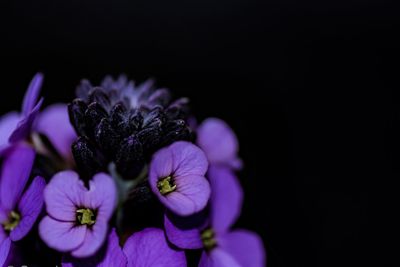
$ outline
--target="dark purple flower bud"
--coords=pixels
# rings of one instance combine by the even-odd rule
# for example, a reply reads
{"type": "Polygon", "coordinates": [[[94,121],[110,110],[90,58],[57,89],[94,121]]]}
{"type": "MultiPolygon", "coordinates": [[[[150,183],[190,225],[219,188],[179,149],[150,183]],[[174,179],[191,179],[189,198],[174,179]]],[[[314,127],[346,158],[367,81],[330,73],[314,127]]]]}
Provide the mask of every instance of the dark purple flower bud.
{"type": "Polygon", "coordinates": [[[83,79],[76,89],[76,95],[77,97],[86,101],[88,100],[88,95],[91,89],[93,88],[89,80],[83,79]]]}
{"type": "Polygon", "coordinates": [[[104,150],[106,155],[111,155],[116,153],[118,147],[120,142],[121,142],[120,137],[114,130],[108,120],[109,119],[103,118],[100,123],[96,126],[95,133],[95,137],[96,143],[103,152],[104,150]]]}
{"type": "Polygon", "coordinates": [[[68,112],[71,124],[79,135],[87,135],[86,132],[85,113],[87,109],[88,108],[86,103],[81,99],[74,99],[73,102],[68,105],[68,112]]]}
{"type": "Polygon", "coordinates": [[[72,145],[72,152],[76,162],[78,168],[81,172],[83,176],[86,180],[94,174],[107,168],[107,163],[103,156],[90,142],[86,137],[79,137],[72,145]]]}
{"type": "Polygon", "coordinates": [[[134,178],[140,173],[144,166],[143,149],[142,144],[136,136],[131,136],[126,138],[121,142],[119,151],[117,153],[115,161],[117,168],[118,172],[127,178],[134,178]]]}
{"type": "Polygon", "coordinates": [[[99,103],[95,102],[92,102],[88,107],[88,108],[85,113],[85,122],[87,123],[87,127],[93,129],[97,126],[96,125],[100,123],[102,119],[107,117],[108,115],[106,111],[99,103]]]}
{"type": "Polygon", "coordinates": [[[88,96],[88,101],[91,103],[95,102],[99,104],[103,109],[108,110],[110,109],[111,102],[107,94],[101,88],[97,87],[94,87],[90,92],[88,96]]]}

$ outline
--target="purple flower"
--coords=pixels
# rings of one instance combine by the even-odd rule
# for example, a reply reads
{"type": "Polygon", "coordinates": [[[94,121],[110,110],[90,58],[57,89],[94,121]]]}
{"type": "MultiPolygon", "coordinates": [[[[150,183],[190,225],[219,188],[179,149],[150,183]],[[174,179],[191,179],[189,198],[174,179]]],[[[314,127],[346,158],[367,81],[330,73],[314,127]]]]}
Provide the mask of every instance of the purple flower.
{"type": "Polygon", "coordinates": [[[36,220],[42,208],[43,202],[43,191],[45,186],[45,182],[43,178],[39,176],[34,179],[29,187],[24,191],[29,179],[35,156],[34,150],[24,145],[16,145],[9,149],[5,154],[2,167],[0,179],[0,267],[5,262],[10,253],[12,242],[19,241],[28,234],[36,220]]]}
{"type": "Polygon", "coordinates": [[[83,259],[77,259],[70,257],[64,257],[62,267],[107,267],[111,266],[122,267],[161,267],[165,266],[172,267],[186,267],[186,260],[184,252],[173,249],[168,244],[163,231],[161,229],[151,228],[136,233],[129,237],[125,244],[123,249],[119,246],[118,237],[114,229],[109,233],[108,242],[104,249],[106,251],[99,251],[94,257],[83,259]]]}
{"type": "Polygon", "coordinates": [[[205,152],[210,163],[211,164],[225,165],[229,166],[234,169],[241,169],[242,165],[242,161],[237,156],[239,146],[237,138],[235,134],[231,128],[223,121],[219,119],[215,118],[208,118],[198,127],[197,132],[197,143],[201,149],[205,152]]]}
{"type": "Polygon", "coordinates": [[[8,147],[10,143],[15,143],[22,140],[26,139],[30,133],[39,111],[43,101],[43,99],[38,100],[40,90],[43,80],[43,75],[39,73],[34,76],[31,82],[24,97],[21,113],[15,112],[11,112],[3,116],[0,121],[0,151],[4,151],[8,147]]]}
{"type": "Polygon", "coordinates": [[[243,195],[241,188],[235,176],[227,167],[219,166],[210,166],[208,174],[212,190],[210,202],[210,215],[208,227],[204,227],[204,221],[200,223],[196,222],[187,222],[188,225],[192,224],[196,228],[183,228],[174,223],[174,219],[166,216],[165,221],[166,232],[169,240],[180,248],[187,249],[191,249],[203,247],[204,251],[201,258],[199,266],[202,267],[260,267],[265,266],[265,253],[261,239],[255,234],[246,230],[229,230],[240,214],[243,195]],[[190,244],[187,240],[191,240],[190,244]]]}
{"type": "Polygon", "coordinates": [[[115,184],[111,177],[102,173],[96,174],[89,183],[89,191],[84,185],[83,181],[79,179],[78,175],[72,171],[64,171],[56,174],[45,189],[44,194],[44,198],[48,215],[40,222],[39,229],[40,236],[48,246],[61,252],[70,252],[75,257],[87,257],[93,255],[101,246],[106,238],[108,227],[108,222],[112,215],[115,207],[117,194],[115,184]]]}
{"type": "Polygon", "coordinates": [[[152,191],[156,194],[160,201],[171,211],[181,216],[187,216],[195,213],[203,209],[206,205],[210,196],[210,187],[208,181],[204,176],[207,171],[208,163],[205,155],[200,148],[188,142],[182,141],[178,141],[167,147],[160,150],[154,155],[150,165],[149,180],[152,191]]]}
{"type": "Polygon", "coordinates": [[[44,99],[38,100],[40,91],[43,81],[43,75],[39,73],[34,76],[31,82],[24,97],[21,113],[15,112],[11,112],[0,118],[0,154],[4,152],[10,145],[24,140],[28,140],[33,132],[44,134],[49,140],[60,155],[67,159],[72,159],[71,148],[71,144],[76,138],[76,134],[69,120],[67,106],[64,104],[55,104],[46,108],[43,112],[39,113],[40,108],[44,99]]]}

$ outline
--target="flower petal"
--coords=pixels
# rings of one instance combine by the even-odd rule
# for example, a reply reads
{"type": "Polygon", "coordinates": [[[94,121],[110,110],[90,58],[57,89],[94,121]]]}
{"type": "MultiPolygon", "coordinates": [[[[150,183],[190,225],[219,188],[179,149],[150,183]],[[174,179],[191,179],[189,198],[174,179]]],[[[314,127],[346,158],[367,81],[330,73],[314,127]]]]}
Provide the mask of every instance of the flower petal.
{"type": "Polygon", "coordinates": [[[199,263],[199,267],[248,267],[245,265],[240,265],[230,254],[219,248],[215,248],[208,254],[207,252],[203,252],[199,263]]]}
{"type": "Polygon", "coordinates": [[[37,101],[43,81],[43,76],[41,73],[37,73],[33,78],[31,81],[25,94],[22,106],[22,115],[27,116],[34,107],[36,105],[37,101]]]}
{"type": "Polygon", "coordinates": [[[46,206],[47,213],[52,217],[58,220],[62,221],[71,222],[75,222],[76,218],[76,208],[81,207],[85,200],[84,199],[87,193],[87,191],[83,183],[79,178],[78,174],[72,171],[62,171],[53,176],[49,183],[46,187],[44,191],[44,198],[46,206]]]}
{"type": "Polygon", "coordinates": [[[67,105],[63,104],[55,104],[48,107],[43,111],[39,115],[36,127],[36,130],[40,133],[44,134],[48,138],[52,144],[63,157],[69,159],[72,157],[71,151],[71,147],[72,143],[76,140],[77,136],[69,120],[67,105]]]}
{"type": "Polygon", "coordinates": [[[8,238],[7,238],[1,242],[0,243],[0,266],[4,266],[3,265],[6,261],[10,252],[11,246],[11,240],[8,238]]]}
{"type": "Polygon", "coordinates": [[[206,218],[204,213],[198,213],[188,217],[181,217],[175,216],[171,214],[166,214],[164,217],[164,225],[167,237],[170,242],[178,247],[182,249],[199,249],[203,247],[203,244],[201,238],[201,229],[203,229],[206,223],[206,218]]]}
{"type": "Polygon", "coordinates": [[[2,165],[0,187],[0,199],[2,204],[4,208],[10,211],[16,207],[17,202],[21,195],[29,178],[32,167],[35,157],[35,151],[31,148],[27,146],[23,145],[17,145],[11,149],[6,155],[2,165]]]}
{"type": "Polygon", "coordinates": [[[86,201],[83,205],[98,211],[97,217],[107,221],[111,218],[117,203],[117,191],[115,183],[113,179],[109,175],[102,173],[100,173],[95,175],[89,183],[90,187],[86,201]]]}
{"type": "Polygon", "coordinates": [[[241,168],[241,161],[237,158],[238,148],[239,147],[237,138],[232,129],[222,120],[215,118],[208,118],[198,127],[197,134],[197,144],[203,149],[206,154],[208,159],[211,164],[223,164],[228,165],[234,168],[241,168]]]}
{"type": "Polygon", "coordinates": [[[19,122],[16,128],[11,135],[9,139],[9,142],[14,143],[18,142],[27,138],[30,134],[32,130],[34,124],[39,113],[40,108],[43,102],[43,98],[41,99],[40,99],[36,106],[31,110],[31,112],[24,117],[19,122]]]}
{"type": "Polygon", "coordinates": [[[72,222],[63,222],[55,220],[48,216],[45,216],[42,220],[39,225],[39,234],[43,241],[51,248],[61,252],[68,252],[79,247],[83,243],[87,230],[86,226],[77,226],[72,222]]]}
{"type": "Polygon", "coordinates": [[[243,192],[238,180],[231,170],[227,167],[221,166],[212,166],[209,169],[208,175],[211,187],[212,188],[210,204],[211,214],[211,223],[214,230],[218,233],[226,232],[232,225],[240,215],[243,198],[243,192]]]}
{"type": "Polygon", "coordinates": [[[19,114],[16,112],[11,112],[6,114],[0,118],[0,147],[4,147],[5,146],[9,143],[8,141],[10,136],[15,129],[16,129],[17,125],[21,118],[19,114]]]}
{"type": "MultiPolygon", "coordinates": [[[[8,211],[1,206],[1,202],[0,204],[0,224],[8,219],[8,215],[9,211],[8,211]]],[[[0,244],[1,242],[1,232],[0,234],[0,244]]],[[[2,229],[1,226],[0,229],[2,229]]]]}
{"type": "Polygon", "coordinates": [[[174,171],[173,162],[173,157],[172,152],[168,147],[162,149],[155,153],[151,162],[149,178],[151,183],[156,183],[160,178],[164,178],[171,175],[174,171]]]}
{"type": "Polygon", "coordinates": [[[144,230],[136,233],[129,237],[125,244],[123,250],[128,259],[128,267],[162,267],[166,266],[171,267],[183,267],[187,266],[184,252],[175,250],[169,246],[165,238],[164,232],[160,229],[148,228],[144,230]]]}
{"type": "Polygon", "coordinates": [[[175,178],[176,190],[164,196],[159,192],[158,188],[152,188],[155,193],[159,195],[160,201],[169,209],[174,213],[180,216],[188,216],[198,212],[205,208],[210,197],[210,187],[209,183],[204,176],[192,175],[180,177],[175,178]]]}
{"type": "Polygon", "coordinates": [[[10,235],[11,241],[17,241],[23,238],[31,229],[41,211],[43,204],[43,191],[46,184],[44,178],[37,176],[32,182],[32,183],[22,197],[18,205],[18,209],[21,215],[21,220],[16,228],[11,231],[10,235]]]}
{"type": "Polygon", "coordinates": [[[64,256],[62,262],[62,267],[74,267],[85,266],[108,267],[112,266],[119,267],[125,267],[127,264],[127,260],[125,255],[120,247],[118,237],[114,228],[108,236],[108,240],[106,245],[92,257],[82,259],[74,258],[70,256],[64,256]]]}
{"type": "Polygon", "coordinates": [[[208,165],[208,161],[206,156],[202,150],[198,147],[190,142],[182,141],[177,141],[167,148],[170,149],[172,153],[173,159],[174,176],[178,176],[195,175],[204,176],[207,171],[208,165]]]}
{"type": "Polygon", "coordinates": [[[218,243],[221,248],[232,256],[241,266],[252,267],[261,267],[265,266],[266,262],[266,258],[265,251],[262,241],[260,237],[254,233],[246,230],[236,230],[232,232],[222,236],[218,239],[218,243]]]}
{"type": "Polygon", "coordinates": [[[106,238],[107,234],[107,221],[97,220],[96,219],[96,223],[90,228],[86,229],[86,234],[82,243],[82,244],[71,252],[71,255],[78,258],[90,257],[98,251],[103,244],[106,238]]]}

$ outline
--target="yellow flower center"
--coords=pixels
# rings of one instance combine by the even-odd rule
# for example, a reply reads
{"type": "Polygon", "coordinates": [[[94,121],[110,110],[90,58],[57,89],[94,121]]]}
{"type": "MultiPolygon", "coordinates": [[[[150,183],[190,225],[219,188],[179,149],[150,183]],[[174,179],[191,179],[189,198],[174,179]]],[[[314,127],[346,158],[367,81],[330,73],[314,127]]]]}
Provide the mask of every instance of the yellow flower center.
{"type": "Polygon", "coordinates": [[[169,176],[165,178],[159,181],[158,180],[157,186],[159,190],[162,195],[166,195],[174,191],[175,191],[177,186],[175,185],[171,176],[169,176]]]}
{"type": "Polygon", "coordinates": [[[96,223],[96,216],[94,212],[90,209],[84,208],[81,209],[78,209],[76,212],[77,216],[76,214],[77,222],[81,225],[86,225],[90,226],[96,223]]]}
{"type": "Polygon", "coordinates": [[[3,227],[5,231],[9,232],[11,231],[18,226],[19,223],[21,218],[20,214],[14,211],[11,211],[7,220],[3,223],[3,227]]]}
{"type": "Polygon", "coordinates": [[[213,230],[210,228],[209,228],[201,232],[201,239],[203,243],[204,247],[206,251],[210,251],[211,250],[217,246],[217,242],[215,238],[215,234],[213,230]]]}

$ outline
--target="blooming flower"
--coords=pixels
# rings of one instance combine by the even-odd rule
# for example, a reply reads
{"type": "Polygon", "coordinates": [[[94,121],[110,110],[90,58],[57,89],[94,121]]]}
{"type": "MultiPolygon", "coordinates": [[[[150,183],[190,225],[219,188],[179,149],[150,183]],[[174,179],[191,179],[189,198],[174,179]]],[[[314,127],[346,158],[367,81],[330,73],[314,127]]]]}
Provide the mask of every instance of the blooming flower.
{"type": "Polygon", "coordinates": [[[93,255],[101,246],[106,238],[108,226],[108,222],[112,215],[116,204],[116,188],[114,182],[111,177],[102,173],[95,175],[89,183],[89,191],[84,185],[83,181],[79,179],[78,175],[72,171],[64,171],[56,174],[49,183],[44,192],[44,198],[48,215],[42,220],[39,226],[39,232],[41,237],[48,246],[61,252],[70,252],[75,257],[87,257],[93,255]]]}
{"type": "Polygon", "coordinates": [[[165,266],[172,267],[186,267],[186,261],[184,251],[179,251],[170,247],[167,242],[164,233],[161,229],[153,228],[148,228],[144,230],[136,233],[129,237],[125,244],[123,249],[119,246],[118,237],[114,229],[110,232],[107,245],[101,253],[97,253],[94,257],[83,259],[77,259],[70,257],[64,257],[62,267],[75,267],[79,266],[86,267],[107,267],[111,266],[122,267],[161,267],[165,266]]]}
{"type": "Polygon", "coordinates": [[[16,143],[23,140],[28,140],[33,132],[43,134],[47,137],[58,153],[66,159],[71,159],[72,154],[70,148],[73,141],[76,140],[76,134],[69,121],[67,106],[64,104],[55,104],[48,107],[43,112],[39,113],[40,108],[43,102],[43,99],[38,100],[40,91],[43,81],[43,75],[39,73],[34,76],[31,82],[24,97],[21,113],[15,112],[11,112],[0,118],[0,154],[12,144],[16,143]]]}
{"type": "Polygon", "coordinates": [[[10,252],[12,242],[18,241],[25,237],[31,229],[37,218],[42,208],[43,202],[43,191],[45,186],[45,182],[43,178],[38,176],[34,179],[29,187],[23,192],[28,182],[35,156],[35,152],[32,148],[22,145],[17,145],[8,150],[4,157],[0,179],[0,266],[3,266],[10,252]]]}
{"type": "Polygon", "coordinates": [[[242,165],[242,161],[237,157],[238,149],[238,141],[236,136],[231,128],[223,121],[219,119],[215,118],[208,118],[198,127],[197,132],[197,144],[206,154],[210,164],[226,165],[234,169],[241,169],[242,165]]]}
{"type": "Polygon", "coordinates": [[[217,166],[210,166],[208,174],[212,190],[210,202],[210,215],[208,227],[205,227],[204,220],[202,223],[194,222],[187,222],[198,228],[183,228],[176,224],[170,217],[166,216],[165,221],[166,232],[169,240],[180,248],[186,248],[190,249],[202,247],[205,248],[198,266],[203,267],[261,267],[265,265],[265,256],[262,242],[258,236],[251,232],[246,230],[236,230],[230,231],[231,226],[236,220],[240,213],[242,202],[242,191],[236,178],[233,174],[227,167],[217,166]],[[188,240],[192,241],[190,244],[188,240]]]}
{"type": "Polygon", "coordinates": [[[188,142],[182,141],[178,141],[169,146],[158,151],[154,156],[150,164],[149,179],[150,186],[153,192],[168,209],[177,214],[183,216],[187,216],[200,211],[205,207],[210,196],[210,187],[208,181],[204,176],[208,167],[208,163],[205,155],[200,148],[188,142]]]}
{"type": "Polygon", "coordinates": [[[69,106],[70,118],[80,138],[74,144],[72,148],[75,159],[79,168],[90,174],[104,170],[104,166],[107,166],[109,162],[114,162],[120,175],[132,179],[136,177],[148,162],[155,151],[178,140],[192,140],[191,130],[187,124],[187,98],[181,98],[173,102],[168,89],[155,89],[152,80],[136,86],[133,81],[128,81],[126,77],[122,75],[116,80],[106,76],[100,87],[94,87],[85,79],[77,89],[77,98],[69,106]]]}
{"type": "Polygon", "coordinates": [[[24,97],[21,113],[15,112],[11,112],[3,116],[0,121],[0,151],[4,151],[10,144],[10,143],[14,143],[27,138],[31,131],[33,124],[35,121],[43,101],[43,99],[38,100],[40,90],[43,80],[43,75],[39,73],[34,76],[31,82],[24,97]]]}

